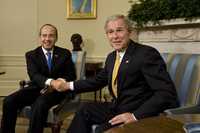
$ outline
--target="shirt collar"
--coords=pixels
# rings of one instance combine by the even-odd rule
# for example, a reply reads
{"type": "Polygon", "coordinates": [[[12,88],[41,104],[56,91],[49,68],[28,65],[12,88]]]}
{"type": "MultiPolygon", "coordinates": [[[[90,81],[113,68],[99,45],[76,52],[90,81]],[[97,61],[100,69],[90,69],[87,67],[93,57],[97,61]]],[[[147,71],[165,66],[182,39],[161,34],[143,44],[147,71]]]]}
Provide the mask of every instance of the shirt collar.
{"type": "Polygon", "coordinates": [[[120,62],[121,62],[125,54],[126,50],[126,49],[122,51],[117,51],[120,57],[120,62]]]}
{"type": "Polygon", "coordinates": [[[49,51],[48,51],[42,47],[42,50],[45,55],[47,55],[47,52],[51,52],[51,56],[53,53],[53,49],[49,51]]]}

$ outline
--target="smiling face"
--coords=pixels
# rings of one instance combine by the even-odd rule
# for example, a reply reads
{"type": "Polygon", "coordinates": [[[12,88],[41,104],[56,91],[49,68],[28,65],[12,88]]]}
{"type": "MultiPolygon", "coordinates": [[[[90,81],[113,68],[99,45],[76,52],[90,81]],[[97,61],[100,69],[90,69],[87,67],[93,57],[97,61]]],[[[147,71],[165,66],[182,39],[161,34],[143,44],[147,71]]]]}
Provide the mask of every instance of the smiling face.
{"type": "Polygon", "coordinates": [[[41,28],[40,33],[40,37],[39,39],[40,43],[44,49],[49,50],[51,50],[54,46],[57,40],[57,30],[54,26],[50,25],[45,25],[41,28]]]}
{"type": "Polygon", "coordinates": [[[107,37],[111,45],[115,50],[120,51],[126,48],[127,48],[131,32],[130,34],[130,30],[129,32],[128,27],[125,22],[122,18],[118,18],[120,19],[112,20],[107,23],[105,28],[107,37]]]}

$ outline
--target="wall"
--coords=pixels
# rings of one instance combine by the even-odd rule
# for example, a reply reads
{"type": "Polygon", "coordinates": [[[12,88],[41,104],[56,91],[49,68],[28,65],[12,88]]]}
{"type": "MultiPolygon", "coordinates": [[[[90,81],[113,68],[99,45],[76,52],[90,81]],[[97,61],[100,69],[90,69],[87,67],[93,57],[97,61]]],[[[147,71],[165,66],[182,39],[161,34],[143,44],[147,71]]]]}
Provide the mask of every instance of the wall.
{"type": "Polygon", "coordinates": [[[119,13],[124,14],[126,15],[130,5],[127,0],[118,0],[120,1],[112,0],[97,0],[97,18],[88,20],[87,19],[71,20],[67,19],[66,16],[67,12],[66,11],[66,0],[60,0],[60,2],[58,2],[54,0],[44,0],[40,1],[37,2],[39,2],[38,13],[38,19],[39,25],[41,25],[45,23],[51,23],[55,24],[58,28],[60,32],[59,35],[59,40],[58,44],[64,47],[71,49],[71,47],[70,36],[74,33],[78,32],[79,33],[83,36],[85,45],[85,49],[87,49],[87,57],[90,58],[97,59],[95,58],[100,58],[100,59],[104,58],[106,53],[108,53],[111,49],[106,39],[105,33],[103,28],[104,26],[105,19],[109,16],[113,14],[117,14],[119,13]],[[48,3],[48,6],[45,5],[48,3]]]}
{"type": "Polygon", "coordinates": [[[36,41],[37,39],[37,33],[36,35],[37,27],[37,1],[17,0],[19,1],[7,0],[1,0],[0,3],[0,23],[1,21],[0,28],[0,71],[6,71],[6,74],[2,75],[0,75],[0,95],[6,95],[18,87],[18,81],[27,77],[26,74],[24,55],[25,51],[26,51],[37,45],[36,41]]]}
{"type": "Polygon", "coordinates": [[[111,15],[120,13],[126,15],[128,10],[130,6],[129,0],[97,0],[97,18],[92,20],[68,20],[66,17],[66,0],[31,0],[19,0],[15,1],[11,0],[0,0],[0,23],[1,21],[0,30],[0,71],[6,71],[6,74],[0,76],[0,96],[3,96],[15,91],[18,86],[18,81],[21,79],[28,78],[26,74],[26,69],[24,57],[25,52],[39,45],[37,41],[38,30],[40,26],[46,23],[50,23],[55,25],[59,31],[59,39],[57,44],[63,47],[71,48],[70,38],[71,34],[77,32],[83,35],[85,47],[87,50],[87,60],[101,60],[103,61],[107,53],[112,50],[107,41],[103,28],[106,17],[111,15]]]}
{"type": "MultiPolygon", "coordinates": [[[[91,61],[95,60],[99,60],[104,61],[105,57],[109,51],[113,50],[112,49],[107,41],[103,28],[106,17],[111,15],[120,13],[126,15],[130,7],[129,0],[97,0],[97,19],[85,20],[82,19],[78,20],[70,20],[66,18],[66,0],[19,0],[15,1],[11,0],[0,0],[0,23],[1,21],[0,30],[0,71],[6,71],[6,74],[0,76],[0,96],[4,96],[16,90],[19,80],[28,78],[26,73],[26,69],[24,56],[25,52],[39,45],[37,42],[38,32],[39,27],[45,23],[49,23],[53,24],[58,28],[59,32],[59,37],[57,45],[71,49],[70,37],[73,33],[77,32],[83,35],[85,47],[87,51],[87,60],[91,61]]],[[[175,52],[179,46],[175,48],[171,45],[164,45],[160,47],[160,43],[155,46],[163,50],[169,49],[173,52],[175,52]]],[[[197,50],[197,45],[194,46],[187,44],[187,49],[194,49],[196,53],[200,53],[199,47],[197,50]]],[[[181,50],[185,48],[182,44],[181,50]]],[[[154,44],[156,42],[150,42],[154,44]]]]}

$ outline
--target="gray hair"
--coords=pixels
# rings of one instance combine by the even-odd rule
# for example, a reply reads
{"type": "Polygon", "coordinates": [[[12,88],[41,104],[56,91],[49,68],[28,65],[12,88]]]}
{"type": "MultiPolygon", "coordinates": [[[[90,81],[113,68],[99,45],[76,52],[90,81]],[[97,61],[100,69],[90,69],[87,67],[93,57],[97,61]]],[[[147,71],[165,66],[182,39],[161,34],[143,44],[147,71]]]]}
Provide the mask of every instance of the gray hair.
{"type": "Polygon", "coordinates": [[[120,19],[122,19],[127,27],[128,31],[131,32],[132,32],[133,28],[132,25],[134,24],[128,19],[129,18],[121,14],[115,14],[117,15],[113,15],[109,17],[108,17],[105,23],[104,28],[106,31],[107,25],[110,21],[114,21],[120,19]]]}

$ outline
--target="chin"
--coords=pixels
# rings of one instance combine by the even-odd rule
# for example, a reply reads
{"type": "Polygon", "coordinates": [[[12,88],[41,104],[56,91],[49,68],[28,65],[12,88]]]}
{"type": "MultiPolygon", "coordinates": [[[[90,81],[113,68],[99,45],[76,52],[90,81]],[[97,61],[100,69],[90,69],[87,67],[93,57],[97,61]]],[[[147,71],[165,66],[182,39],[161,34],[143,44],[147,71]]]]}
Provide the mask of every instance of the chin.
{"type": "Polygon", "coordinates": [[[121,48],[121,47],[117,45],[113,45],[113,48],[116,50],[120,50],[121,48]]]}
{"type": "Polygon", "coordinates": [[[116,45],[113,47],[117,50],[123,49],[122,48],[122,47],[118,45],[116,45]]]}
{"type": "Polygon", "coordinates": [[[51,50],[53,48],[51,47],[45,47],[46,50],[51,50]]]}

